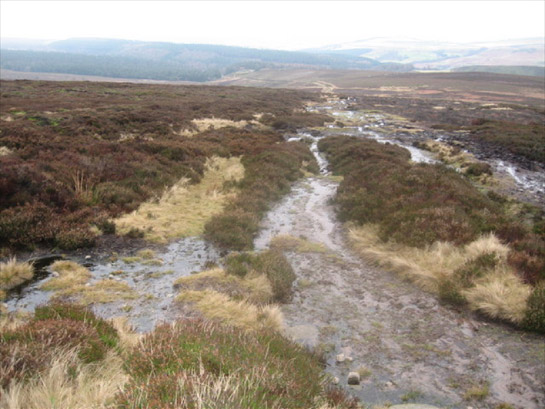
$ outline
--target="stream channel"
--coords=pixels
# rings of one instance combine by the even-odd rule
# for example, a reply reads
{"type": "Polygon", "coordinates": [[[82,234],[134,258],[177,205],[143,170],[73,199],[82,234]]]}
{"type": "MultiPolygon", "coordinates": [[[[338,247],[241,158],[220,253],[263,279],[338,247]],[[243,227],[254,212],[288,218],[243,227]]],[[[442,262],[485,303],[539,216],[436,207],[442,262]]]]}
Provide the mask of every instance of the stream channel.
{"type": "MultiPolygon", "coordinates": [[[[496,408],[502,402],[515,408],[536,409],[545,407],[545,341],[542,337],[516,330],[502,324],[487,321],[468,312],[461,312],[440,304],[436,298],[397,276],[367,263],[353,254],[347,243],[343,226],[336,219],[331,202],[339,183],[329,176],[327,162],[317,149],[317,140],[328,135],[347,134],[398,144],[409,149],[414,161],[434,162],[430,154],[380,133],[381,116],[376,117],[377,126],[366,125],[340,128],[331,125],[320,132],[303,132],[285,137],[289,140],[304,139],[309,142],[320,167],[320,175],[308,177],[294,184],[291,193],[273,207],[262,222],[262,229],[255,241],[256,250],[266,249],[273,237],[283,233],[321,244],[321,251],[307,252],[288,251],[286,255],[297,275],[293,300],[282,307],[285,318],[287,335],[304,345],[321,350],[327,359],[326,371],[333,380],[369,406],[416,402],[447,408],[496,408]],[[488,388],[488,393],[479,401],[464,400],[467,390],[473,387],[488,388]],[[363,374],[361,385],[347,386],[347,373],[358,370],[363,374]]],[[[138,331],[150,331],[158,322],[175,320],[181,314],[172,301],[175,294],[172,284],[177,278],[206,268],[207,263],[217,261],[221,254],[209,244],[198,238],[187,238],[173,242],[157,254],[164,265],[150,267],[139,262],[127,263],[121,259],[108,262],[107,258],[74,260],[87,263],[93,277],[91,282],[107,278],[125,281],[139,293],[139,298],[92,306],[95,312],[107,318],[122,315],[127,316],[138,331]]],[[[30,311],[49,299],[49,293],[38,289],[45,278],[28,285],[6,302],[9,310],[21,309],[30,311]]],[[[344,101],[333,98],[324,106],[312,108],[342,118],[360,114],[345,110],[344,101]]]]}

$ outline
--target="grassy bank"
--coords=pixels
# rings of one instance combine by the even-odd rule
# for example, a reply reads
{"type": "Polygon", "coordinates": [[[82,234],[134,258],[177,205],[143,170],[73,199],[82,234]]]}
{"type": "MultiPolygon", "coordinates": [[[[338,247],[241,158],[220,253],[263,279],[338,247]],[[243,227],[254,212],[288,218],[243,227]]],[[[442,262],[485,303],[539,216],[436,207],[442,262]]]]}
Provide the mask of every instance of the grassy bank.
{"type": "Polygon", "coordinates": [[[442,165],[418,164],[411,163],[409,152],[399,147],[346,136],[324,138],[318,146],[327,156],[335,173],[344,176],[335,199],[340,220],[352,223],[351,236],[353,243],[363,255],[405,274],[427,289],[440,295],[442,299],[459,304],[465,304],[488,315],[541,331],[545,330],[545,323],[529,299],[538,300],[543,306],[541,283],[545,278],[545,244],[539,223],[517,221],[508,213],[501,200],[494,195],[488,196],[477,190],[466,178],[442,165]]]}
{"type": "MultiPolygon", "coordinates": [[[[213,156],[225,158],[247,156],[246,161],[271,149],[279,153],[288,150],[279,130],[298,126],[322,124],[326,117],[301,111],[306,101],[318,98],[317,94],[285,90],[213,87],[61,82],[1,81],[0,134],[0,242],[8,249],[32,248],[37,245],[53,246],[66,249],[93,245],[98,234],[116,232],[110,219],[136,210],[144,202],[161,197],[167,189],[186,179],[190,185],[201,181],[205,172],[207,159],[213,156]]],[[[267,160],[263,155],[252,160],[267,160]]]]}

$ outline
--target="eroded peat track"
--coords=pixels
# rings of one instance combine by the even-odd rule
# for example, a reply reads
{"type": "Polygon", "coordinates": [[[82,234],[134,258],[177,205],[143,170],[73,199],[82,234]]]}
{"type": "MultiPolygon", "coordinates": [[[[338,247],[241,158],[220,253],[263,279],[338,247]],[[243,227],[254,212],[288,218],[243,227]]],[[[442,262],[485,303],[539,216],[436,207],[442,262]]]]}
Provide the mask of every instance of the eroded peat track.
{"type": "MultiPolygon", "coordinates": [[[[448,408],[494,408],[498,407],[541,408],[545,404],[544,383],[544,358],[545,340],[541,337],[515,330],[497,323],[486,322],[474,315],[441,305],[436,298],[392,273],[381,271],[352,254],[345,238],[343,228],[336,220],[330,200],[335,194],[338,183],[326,173],[327,164],[316,148],[317,138],[307,134],[299,134],[302,139],[312,140],[312,148],[322,169],[322,175],[298,182],[290,194],[269,213],[263,224],[263,230],[255,242],[257,249],[265,249],[276,235],[291,235],[307,243],[285,252],[297,275],[295,295],[291,303],[283,307],[287,325],[287,333],[297,341],[324,352],[327,359],[327,371],[333,379],[366,404],[377,405],[416,402],[448,408]],[[361,384],[353,387],[346,384],[349,372],[360,372],[361,384]]],[[[413,160],[429,160],[425,152],[412,151],[413,160]]],[[[347,129],[330,127],[324,134],[347,133],[347,129]]],[[[369,137],[362,128],[351,133],[369,137]]],[[[338,104],[333,109],[343,109],[338,104]]]]}

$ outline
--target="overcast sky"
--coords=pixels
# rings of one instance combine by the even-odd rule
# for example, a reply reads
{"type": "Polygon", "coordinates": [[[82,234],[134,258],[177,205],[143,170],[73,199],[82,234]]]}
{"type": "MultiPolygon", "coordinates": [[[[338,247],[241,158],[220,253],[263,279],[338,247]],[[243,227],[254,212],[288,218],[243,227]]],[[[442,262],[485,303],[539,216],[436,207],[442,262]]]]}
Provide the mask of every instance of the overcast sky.
{"type": "Polygon", "coordinates": [[[220,1],[179,2],[171,1],[26,1],[0,0],[0,33],[2,38],[63,39],[73,37],[94,37],[189,43],[205,43],[294,50],[375,37],[404,37],[455,42],[484,41],[530,37],[543,37],[545,30],[545,4],[544,0],[530,1],[329,1],[244,1],[240,2],[220,1]]]}

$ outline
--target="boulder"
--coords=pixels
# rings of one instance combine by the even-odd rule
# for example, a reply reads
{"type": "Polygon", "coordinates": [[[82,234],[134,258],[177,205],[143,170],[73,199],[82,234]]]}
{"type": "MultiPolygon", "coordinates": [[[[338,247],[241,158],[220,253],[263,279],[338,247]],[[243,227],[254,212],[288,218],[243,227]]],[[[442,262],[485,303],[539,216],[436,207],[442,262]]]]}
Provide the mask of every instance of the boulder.
{"type": "Polygon", "coordinates": [[[360,376],[358,372],[350,372],[348,375],[347,381],[348,385],[359,385],[360,383],[360,376]]]}

